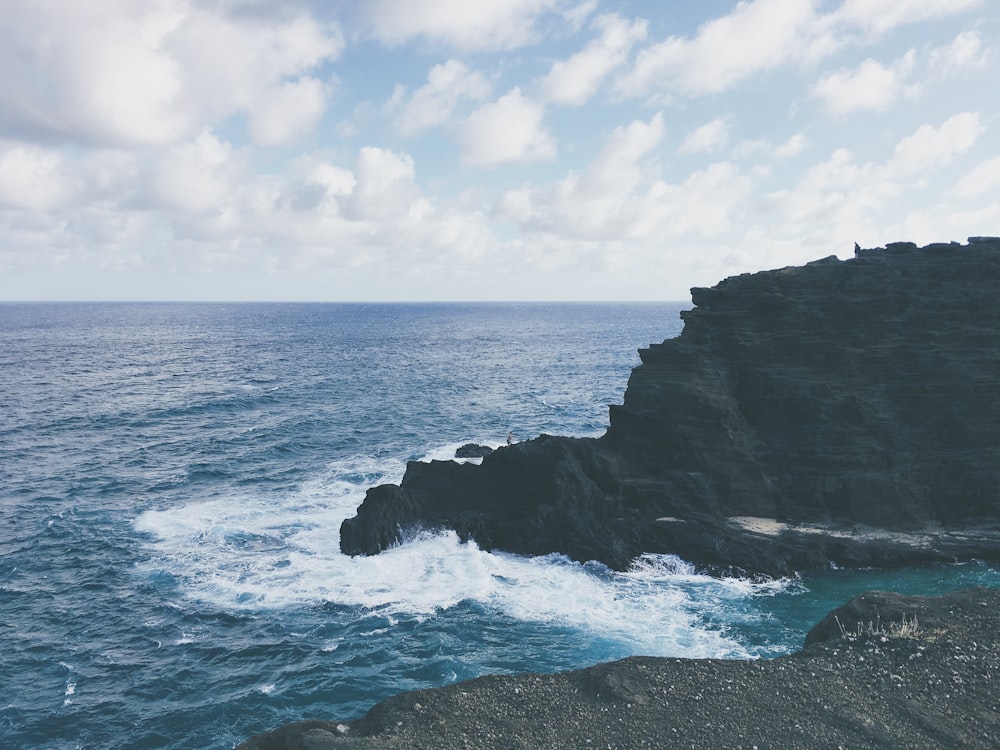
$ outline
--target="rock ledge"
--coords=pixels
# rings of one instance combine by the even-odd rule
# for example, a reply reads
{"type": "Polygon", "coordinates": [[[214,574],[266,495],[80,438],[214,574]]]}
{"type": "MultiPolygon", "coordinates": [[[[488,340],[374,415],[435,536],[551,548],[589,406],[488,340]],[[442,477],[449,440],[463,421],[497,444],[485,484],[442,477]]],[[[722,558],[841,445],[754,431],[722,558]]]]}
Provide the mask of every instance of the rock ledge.
{"type": "Polygon", "coordinates": [[[447,687],[403,694],[378,704],[362,720],[339,722],[301,721],[249,739],[236,750],[419,750],[577,748],[747,748],[755,747],[863,748],[994,748],[1000,745],[1000,590],[972,589],[939,597],[907,597],[885,592],[866,592],[830,614],[809,633],[803,650],[787,657],[754,661],[707,660],[637,657],[558,675],[489,676],[447,687]]]}

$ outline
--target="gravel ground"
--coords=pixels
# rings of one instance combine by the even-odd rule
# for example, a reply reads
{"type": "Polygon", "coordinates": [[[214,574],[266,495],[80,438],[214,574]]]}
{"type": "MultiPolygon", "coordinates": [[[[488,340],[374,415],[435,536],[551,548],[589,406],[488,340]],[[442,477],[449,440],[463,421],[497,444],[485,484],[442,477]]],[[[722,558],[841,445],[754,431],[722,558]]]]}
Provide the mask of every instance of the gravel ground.
{"type": "Polygon", "coordinates": [[[237,750],[516,749],[575,748],[991,748],[1000,747],[1000,590],[972,589],[940,597],[906,597],[884,592],[867,592],[829,615],[811,631],[804,649],[790,656],[758,661],[697,660],[636,657],[558,675],[489,676],[447,687],[401,694],[377,705],[363,719],[299,722],[247,740],[237,750]]]}

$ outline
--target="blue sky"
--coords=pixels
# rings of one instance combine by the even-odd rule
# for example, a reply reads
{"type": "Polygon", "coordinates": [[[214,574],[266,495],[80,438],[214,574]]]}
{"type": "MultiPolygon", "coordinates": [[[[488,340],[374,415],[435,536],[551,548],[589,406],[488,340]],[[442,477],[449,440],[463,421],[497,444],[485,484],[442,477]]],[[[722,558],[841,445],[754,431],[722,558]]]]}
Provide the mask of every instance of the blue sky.
{"type": "Polygon", "coordinates": [[[729,275],[794,264],[899,240],[926,243],[1000,234],[1000,4],[986,0],[656,0],[372,0],[363,3],[310,0],[90,0],[86,3],[0,1],[0,300],[687,300],[691,286],[710,285],[729,275]]]}

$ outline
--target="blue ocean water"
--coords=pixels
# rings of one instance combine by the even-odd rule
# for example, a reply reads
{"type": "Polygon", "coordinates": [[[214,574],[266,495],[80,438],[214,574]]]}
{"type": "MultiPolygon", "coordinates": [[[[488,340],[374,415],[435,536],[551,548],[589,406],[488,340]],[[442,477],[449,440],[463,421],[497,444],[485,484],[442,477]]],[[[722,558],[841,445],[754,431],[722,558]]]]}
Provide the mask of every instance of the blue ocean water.
{"type": "Polygon", "coordinates": [[[519,440],[540,434],[598,435],[607,427],[607,406],[620,401],[638,348],[680,333],[679,304],[1,304],[0,321],[0,748],[230,748],[250,735],[301,718],[350,719],[399,691],[447,684],[486,673],[566,670],[632,654],[749,658],[776,656],[799,647],[806,630],[829,609],[868,587],[930,594],[972,584],[1000,585],[998,570],[976,563],[894,571],[835,571],[776,583],[710,579],[671,556],[646,556],[625,574],[552,556],[537,559],[486,553],[448,533],[425,534],[375,558],[350,558],[339,553],[339,522],[352,515],[369,486],[401,478],[407,460],[451,457],[462,442],[501,444],[511,430],[519,440]]]}

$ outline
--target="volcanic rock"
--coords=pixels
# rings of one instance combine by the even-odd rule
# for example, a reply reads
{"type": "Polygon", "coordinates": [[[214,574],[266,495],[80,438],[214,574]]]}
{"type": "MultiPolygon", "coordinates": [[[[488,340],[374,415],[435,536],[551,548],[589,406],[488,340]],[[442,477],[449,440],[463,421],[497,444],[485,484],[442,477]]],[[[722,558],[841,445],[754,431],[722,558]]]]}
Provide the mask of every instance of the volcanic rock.
{"type": "Polygon", "coordinates": [[[825,258],[809,264],[728,278],[711,288],[694,288],[681,335],[639,351],[642,363],[632,371],[622,404],[610,407],[610,427],[601,438],[540,437],[493,451],[478,466],[453,462],[410,462],[401,483],[370,489],[356,516],[341,525],[341,547],[347,554],[374,554],[398,542],[410,528],[448,528],[483,548],[527,554],[559,553],[625,570],[642,553],[672,553],[713,572],[734,570],[774,576],[826,565],[889,565],[931,560],[1000,558],[1000,238],[976,237],[968,245],[893,243],[884,248],[858,249],[852,259],[825,258]]]}
{"type": "Polygon", "coordinates": [[[494,448],[474,443],[466,443],[456,449],[455,458],[481,458],[492,453],[494,448]]]}
{"type": "Polygon", "coordinates": [[[990,749],[1000,746],[1000,705],[996,688],[1000,675],[1000,590],[971,589],[938,597],[907,597],[885,592],[866,592],[830,614],[808,634],[805,649],[789,656],[752,661],[634,657],[565,674],[488,676],[446,687],[400,694],[374,706],[364,718],[340,722],[318,720],[297,722],[247,740],[236,750],[437,750],[521,748],[698,748],[949,748],[990,749]]]}

